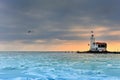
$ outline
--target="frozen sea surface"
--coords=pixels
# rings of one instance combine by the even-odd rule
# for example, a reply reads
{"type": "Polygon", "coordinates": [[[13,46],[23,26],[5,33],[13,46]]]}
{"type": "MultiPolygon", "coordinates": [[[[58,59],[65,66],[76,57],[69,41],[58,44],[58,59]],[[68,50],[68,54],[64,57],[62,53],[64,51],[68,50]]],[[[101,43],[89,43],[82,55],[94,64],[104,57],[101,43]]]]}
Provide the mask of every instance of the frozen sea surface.
{"type": "Polygon", "coordinates": [[[0,80],[120,80],[120,54],[86,54],[68,53],[52,53],[34,52],[0,52],[0,80]]]}

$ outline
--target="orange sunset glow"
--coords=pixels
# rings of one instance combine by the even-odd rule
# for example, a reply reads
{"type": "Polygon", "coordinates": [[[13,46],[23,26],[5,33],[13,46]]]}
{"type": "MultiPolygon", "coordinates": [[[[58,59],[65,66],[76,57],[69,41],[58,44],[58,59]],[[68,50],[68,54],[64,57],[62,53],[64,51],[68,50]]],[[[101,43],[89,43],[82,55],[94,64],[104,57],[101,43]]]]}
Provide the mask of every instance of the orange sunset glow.
{"type": "MultiPolygon", "coordinates": [[[[20,50],[25,51],[44,51],[45,48],[45,51],[85,51],[89,50],[89,44],[88,46],[89,42],[90,41],[61,41],[60,43],[53,45],[49,45],[51,44],[47,45],[42,44],[44,45],[37,44],[33,44],[35,45],[31,44],[27,45],[19,43],[13,43],[9,44],[11,43],[7,44],[1,44],[0,47],[1,50],[6,50],[10,51],[11,50],[16,51],[17,50],[22,51],[20,50]]],[[[120,47],[119,41],[113,41],[115,42],[111,41],[106,41],[108,46],[107,49],[109,51],[119,51],[120,49],[120,48],[119,45],[120,47]]]]}

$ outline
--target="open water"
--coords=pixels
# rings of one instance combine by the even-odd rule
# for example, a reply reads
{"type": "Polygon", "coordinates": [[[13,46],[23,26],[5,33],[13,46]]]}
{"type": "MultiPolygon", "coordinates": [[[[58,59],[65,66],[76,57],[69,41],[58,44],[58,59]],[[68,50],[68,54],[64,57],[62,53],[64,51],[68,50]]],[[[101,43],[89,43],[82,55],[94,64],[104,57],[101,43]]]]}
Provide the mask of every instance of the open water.
{"type": "Polygon", "coordinates": [[[86,54],[68,53],[58,53],[32,52],[0,52],[0,80],[120,80],[120,54],[86,54]]]}

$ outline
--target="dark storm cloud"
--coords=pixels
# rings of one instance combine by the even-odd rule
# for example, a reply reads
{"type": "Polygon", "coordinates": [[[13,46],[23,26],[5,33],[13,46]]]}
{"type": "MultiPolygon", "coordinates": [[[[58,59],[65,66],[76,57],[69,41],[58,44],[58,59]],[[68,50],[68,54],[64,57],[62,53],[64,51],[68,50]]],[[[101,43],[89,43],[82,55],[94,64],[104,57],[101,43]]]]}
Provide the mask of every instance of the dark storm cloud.
{"type": "MultiPolygon", "coordinates": [[[[120,4],[119,6],[120,0],[33,0],[1,0],[0,3],[1,3],[0,10],[0,31],[1,37],[0,35],[0,40],[9,41],[23,40],[28,41],[26,40],[33,42],[32,41],[41,39],[42,40],[47,40],[47,41],[52,39],[69,40],[85,40],[86,38],[82,36],[76,36],[75,33],[78,34],[78,33],[70,31],[70,29],[78,28],[80,29],[84,28],[90,30],[95,28],[99,26],[104,26],[109,29],[108,30],[107,32],[115,31],[119,31],[120,29],[120,15],[119,17],[120,11],[120,4]],[[29,31],[30,29],[32,32],[28,34],[27,32],[29,31]],[[96,26],[91,26],[91,24],[93,24],[96,26]],[[70,34],[75,34],[73,35],[68,35],[70,34]],[[69,36],[64,36],[67,35],[69,36]]],[[[113,40],[113,39],[108,33],[106,39],[110,39],[113,40]]],[[[119,35],[118,37],[114,36],[116,39],[120,39],[119,35]]],[[[85,32],[81,32],[81,34],[85,34],[85,32]]]]}

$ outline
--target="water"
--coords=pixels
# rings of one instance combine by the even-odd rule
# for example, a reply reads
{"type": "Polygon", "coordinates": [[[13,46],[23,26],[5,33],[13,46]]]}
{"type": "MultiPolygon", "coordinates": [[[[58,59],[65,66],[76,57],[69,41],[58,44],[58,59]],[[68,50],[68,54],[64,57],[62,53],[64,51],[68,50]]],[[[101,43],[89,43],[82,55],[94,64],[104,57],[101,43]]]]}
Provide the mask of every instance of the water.
{"type": "Polygon", "coordinates": [[[86,54],[68,53],[52,53],[34,52],[0,52],[0,80],[120,80],[120,54],[86,54]]]}

